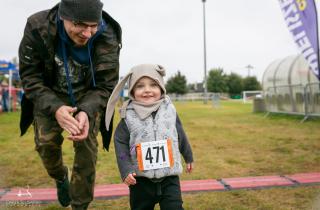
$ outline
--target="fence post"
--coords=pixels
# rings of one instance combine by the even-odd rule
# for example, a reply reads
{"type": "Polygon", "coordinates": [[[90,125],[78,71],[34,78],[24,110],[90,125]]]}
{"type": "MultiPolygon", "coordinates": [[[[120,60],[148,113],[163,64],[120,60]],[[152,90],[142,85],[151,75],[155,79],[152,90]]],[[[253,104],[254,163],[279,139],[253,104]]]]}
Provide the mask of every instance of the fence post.
{"type": "Polygon", "coordinates": [[[305,85],[304,88],[304,105],[305,115],[303,119],[302,121],[301,119],[301,123],[302,123],[308,119],[308,106],[307,108],[308,104],[308,100],[307,93],[306,88],[307,90],[307,85],[305,85]]]}

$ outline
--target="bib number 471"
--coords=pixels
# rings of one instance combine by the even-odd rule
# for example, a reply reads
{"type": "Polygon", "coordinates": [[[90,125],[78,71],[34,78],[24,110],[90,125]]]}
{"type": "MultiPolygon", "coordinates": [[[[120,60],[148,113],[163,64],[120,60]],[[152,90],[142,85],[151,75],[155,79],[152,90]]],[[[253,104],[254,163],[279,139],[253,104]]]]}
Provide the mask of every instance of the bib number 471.
{"type": "Polygon", "coordinates": [[[138,162],[139,170],[143,171],[144,170],[149,170],[163,168],[168,167],[172,167],[173,165],[172,145],[172,141],[169,139],[165,140],[164,140],[152,142],[147,142],[141,143],[136,146],[137,150],[137,158],[138,162]]]}
{"type": "Polygon", "coordinates": [[[160,146],[155,146],[157,147],[148,148],[146,154],[145,160],[149,160],[151,165],[153,162],[154,157],[153,156],[152,150],[155,151],[156,157],[155,163],[159,163],[159,159],[160,153],[159,151],[161,150],[161,154],[162,160],[160,161],[165,162],[166,160],[165,152],[164,150],[164,146],[158,147],[160,146]]]}

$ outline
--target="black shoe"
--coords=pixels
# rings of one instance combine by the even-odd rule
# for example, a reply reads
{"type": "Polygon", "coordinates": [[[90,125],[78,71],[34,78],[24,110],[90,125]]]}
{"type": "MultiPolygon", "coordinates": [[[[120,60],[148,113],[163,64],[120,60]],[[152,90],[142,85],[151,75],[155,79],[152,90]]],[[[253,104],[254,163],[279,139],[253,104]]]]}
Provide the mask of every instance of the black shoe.
{"type": "Polygon", "coordinates": [[[71,199],[69,195],[69,186],[68,173],[63,181],[60,181],[56,180],[57,194],[58,200],[61,205],[61,206],[66,207],[70,205],[71,199]]]}

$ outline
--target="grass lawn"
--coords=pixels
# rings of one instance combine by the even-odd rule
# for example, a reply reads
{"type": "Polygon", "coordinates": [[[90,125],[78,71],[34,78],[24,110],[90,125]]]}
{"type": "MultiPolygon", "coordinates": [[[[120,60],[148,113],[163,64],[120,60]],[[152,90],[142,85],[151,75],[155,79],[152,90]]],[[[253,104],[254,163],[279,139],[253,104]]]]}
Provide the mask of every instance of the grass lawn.
{"type": "MultiPolygon", "coordinates": [[[[262,114],[252,113],[252,104],[243,104],[237,101],[222,101],[219,108],[213,108],[211,103],[205,104],[201,102],[176,102],[176,107],[192,146],[195,160],[195,171],[191,174],[185,174],[181,175],[181,180],[202,179],[212,179],[236,177],[289,174],[320,171],[320,120],[310,120],[300,124],[301,117],[278,115],[270,115],[266,117],[262,114]]],[[[260,190],[243,190],[227,192],[206,192],[187,194],[183,194],[185,209],[197,210],[226,209],[234,210],[257,209],[265,210],[270,209],[294,209],[298,210],[305,209],[320,209],[320,186],[307,186],[294,188],[276,188],[260,190]]],[[[11,187],[54,187],[54,183],[47,175],[36,152],[34,151],[33,132],[31,127],[25,136],[19,138],[19,113],[1,113],[0,118],[0,188],[11,187]]],[[[115,159],[113,144],[111,144],[110,152],[103,151],[101,140],[97,166],[96,184],[108,184],[121,182],[115,159]]],[[[97,200],[92,203],[90,209],[129,209],[127,196],[118,199],[108,200],[97,200]]],[[[63,147],[64,161],[70,168],[73,160],[73,153],[72,142],[66,140],[63,147]]],[[[64,209],[55,203],[49,205],[21,207],[21,209],[64,209]]],[[[17,206],[13,207],[1,205],[0,209],[20,209],[17,206]]],[[[115,120],[118,122],[118,115],[115,120]]]]}

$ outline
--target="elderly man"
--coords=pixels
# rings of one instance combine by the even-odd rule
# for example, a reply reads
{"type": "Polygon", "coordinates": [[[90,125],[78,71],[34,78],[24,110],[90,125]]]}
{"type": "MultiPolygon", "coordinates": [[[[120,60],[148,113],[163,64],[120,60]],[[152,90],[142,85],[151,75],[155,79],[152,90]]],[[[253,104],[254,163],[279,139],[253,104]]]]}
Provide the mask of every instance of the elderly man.
{"type": "Polygon", "coordinates": [[[97,152],[97,138],[98,130],[102,131],[104,147],[108,149],[111,134],[105,131],[104,123],[100,124],[108,99],[118,80],[119,70],[119,53],[121,46],[121,28],[115,20],[102,10],[103,4],[100,0],[63,0],[51,9],[39,12],[28,18],[24,33],[19,50],[20,74],[25,95],[22,100],[22,108],[20,126],[22,136],[33,121],[36,148],[48,173],[56,182],[58,198],[61,205],[65,207],[71,205],[73,209],[87,209],[93,198],[97,152]],[[68,139],[73,141],[75,154],[70,184],[68,177],[68,169],[63,163],[62,155],[63,131],[68,133],[68,139]]]}

